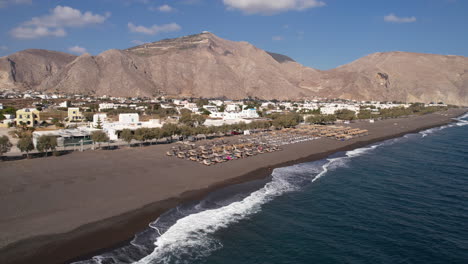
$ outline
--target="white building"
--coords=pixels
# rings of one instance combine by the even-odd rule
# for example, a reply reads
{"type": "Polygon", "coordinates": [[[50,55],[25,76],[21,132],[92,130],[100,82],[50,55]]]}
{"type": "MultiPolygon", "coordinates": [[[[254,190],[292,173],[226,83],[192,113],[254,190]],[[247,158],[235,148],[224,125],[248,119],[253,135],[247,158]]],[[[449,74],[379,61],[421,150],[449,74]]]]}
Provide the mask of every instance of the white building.
{"type": "Polygon", "coordinates": [[[107,123],[108,121],[107,114],[103,113],[105,114],[99,113],[101,114],[94,114],[93,117],[93,121],[92,126],[96,128],[97,127],[99,122],[100,122],[101,126],[102,127],[104,123],[107,123]]]}
{"type": "Polygon", "coordinates": [[[196,103],[190,103],[186,102],[188,103],[184,104],[183,108],[187,109],[194,113],[198,112],[198,105],[197,107],[196,103]]]}
{"type": "Polygon", "coordinates": [[[259,116],[256,109],[254,108],[252,109],[245,109],[239,112],[226,112],[228,111],[222,112],[212,112],[210,115],[211,118],[227,120],[238,120],[242,121],[242,119],[252,119],[259,118],[259,116]]]}
{"type": "Polygon", "coordinates": [[[100,104],[99,105],[99,111],[100,111],[108,109],[115,109],[119,106],[117,106],[113,103],[102,103],[100,104]]]}
{"type": "Polygon", "coordinates": [[[343,104],[337,104],[331,103],[333,104],[327,104],[321,107],[320,110],[321,114],[325,114],[329,115],[331,114],[335,114],[335,111],[342,110],[350,110],[356,112],[356,114],[359,113],[360,109],[359,106],[355,105],[343,104]]]}
{"type": "Polygon", "coordinates": [[[212,113],[218,112],[217,106],[211,105],[205,105],[202,107],[212,113]]]}
{"type": "Polygon", "coordinates": [[[70,102],[68,101],[63,101],[65,102],[61,102],[59,105],[59,107],[67,108],[70,107],[70,102]]]}
{"type": "Polygon", "coordinates": [[[126,122],[118,122],[104,123],[103,125],[103,129],[107,134],[108,135],[110,140],[118,140],[119,138],[119,132],[125,129],[135,130],[139,128],[159,128],[163,125],[159,119],[152,119],[147,122],[136,122],[132,123],[126,122]]]}
{"type": "Polygon", "coordinates": [[[240,111],[240,109],[239,105],[235,104],[228,104],[227,106],[226,104],[225,111],[228,112],[236,112],[240,111]]]}
{"type": "Polygon", "coordinates": [[[119,114],[119,123],[128,124],[138,123],[139,121],[139,114],[137,113],[126,113],[122,114],[119,114]]]}

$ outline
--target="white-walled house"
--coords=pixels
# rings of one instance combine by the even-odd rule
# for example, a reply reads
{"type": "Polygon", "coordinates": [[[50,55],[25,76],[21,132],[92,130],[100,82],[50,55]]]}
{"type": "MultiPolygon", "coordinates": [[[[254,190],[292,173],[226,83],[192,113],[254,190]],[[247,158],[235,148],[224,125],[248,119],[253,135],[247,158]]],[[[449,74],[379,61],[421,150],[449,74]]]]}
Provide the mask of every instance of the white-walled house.
{"type": "Polygon", "coordinates": [[[108,114],[102,113],[99,114],[94,114],[93,117],[93,127],[97,128],[96,127],[98,126],[98,122],[100,122],[102,128],[103,124],[108,122],[107,115],[108,114]]]}
{"type": "Polygon", "coordinates": [[[228,112],[236,112],[240,111],[240,108],[238,104],[228,104],[227,106],[226,104],[225,111],[228,112]]]}
{"type": "Polygon", "coordinates": [[[134,123],[138,123],[139,121],[139,114],[137,113],[125,113],[123,114],[119,114],[119,123],[130,124],[134,123]]]}
{"type": "Polygon", "coordinates": [[[252,119],[259,118],[259,116],[256,109],[252,108],[253,109],[245,109],[241,111],[237,112],[226,112],[228,111],[222,112],[212,112],[210,115],[211,118],[224,119],[222,120],[242,119],[252,119]]]}
{"type": "MultiPolygon", "coordinates": [[[[162,123],[159,119],[152,119],[147,122],[120,122],[122,121],[116,122],[111,122],[105,123],[102,125],[103,129],[107,134],[108,135],[110,140],[118,140],[119,138],[119,132],[125,129],[135,130],[139,128],[161,128],[163,124],[162,123]]],[[[126,118],[132,118],[130,117],[124,117],[123,120],[126,121],[130,121],[126,118]]]]}
{"type": "Polygon", "coordinates": [[[333,104],[328,104],[321,106],[320,110],[321,114],[327,114],[327,115],[336,113],[335,112],[335,111],[342,110],[350,110],[356,112],[356,114],[359,113],[360,109],[361,108],[357,105],[343,104],[337,104],[331,103],[333,104]]]}
{"type": "Polygon", "coordinates": [[[116,109],[118,106],[113,103],[102,103],[100,104],[99,105],[99,111],[110,109],[116,109]]]}
{"type": "Polygon", "coordinates": [[[218,112],[218,110],[217,106],[213,105],[205,105],[202,107],[212,113],[217,112],[218,112]]]}

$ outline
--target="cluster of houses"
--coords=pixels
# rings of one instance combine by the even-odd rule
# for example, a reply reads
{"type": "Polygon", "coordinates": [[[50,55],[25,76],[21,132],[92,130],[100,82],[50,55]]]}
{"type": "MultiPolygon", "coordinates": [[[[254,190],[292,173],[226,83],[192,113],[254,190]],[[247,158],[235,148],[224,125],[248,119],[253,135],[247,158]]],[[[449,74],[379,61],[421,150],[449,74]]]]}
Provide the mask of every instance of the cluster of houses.
{"type": "MultiPolygon", "coordinates": [[[[164,109],[172,108],[180,114],[185,108],[193,113],[207,115],[205,126],[217,126],[242,122],[249,123],[260,118],[259,113],[280,113],[286,111],[314,111],[323,114],[334,114],[339,110],[350,110],[358,114],[361,109],[368,109],[372,111],[378,111],[382,109],[401,107],[407,108],[411,104],[385,102],[318,99],[300,102],[258,101],[246,100],[204,100],[202,106],[189,99],[141,98],[95,97],[76,95],[43,94],[39,92],[18,92],[9,90],[0,92],[0,98],[65,99],[52,107],[59,108],[67,108],[67,117],[59,122],[74,123],[77,128],[52,131],[34,131],[34,139],[44,134],[53,134],[60,138],[59,145],[73,144],[80,140],[88,140],[91,133],[97,129],[101,129],[106,132],[110,140],[118,140],[120,131],[127,129],[135,130],[139,128],[159,128],[166,122],[177,122],[179,116],[172,116],[164,120],[158,119],[152,119],[142,122],[139,113],[144,112],[148,109],[148,105],[155,104],[164,109]],[[82,111],[89,108],[84,106],[91,103],[98,104],[99,113],[94,114],[92,123],[87,121],[82,111]],[[136,112],[120,113],[117,120],[111,120],[105,112],[123,108],[127,108],[136,112]],[[72,99],[73,107],[69,104],[72,99]]],[[[41,111],[36,108],[24,108],[17,110],[16,115],[4,114],[5,118],[0,125],[4,127],[12,125],[32,127],[39,126],[48,120],[41,118],[41,111]]],[[[425,106],[446,106],[440,103],[436,104],[432,103],[425,106]]],[[[0,103],[0,110],[4,107],[0,103]]]]}

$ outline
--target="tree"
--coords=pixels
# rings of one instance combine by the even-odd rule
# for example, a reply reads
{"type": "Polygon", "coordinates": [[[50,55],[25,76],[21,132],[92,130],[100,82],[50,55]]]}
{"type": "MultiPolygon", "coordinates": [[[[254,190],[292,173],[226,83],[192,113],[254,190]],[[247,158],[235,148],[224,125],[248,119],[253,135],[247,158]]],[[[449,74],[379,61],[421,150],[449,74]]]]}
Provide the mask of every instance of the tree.
{"type": "Polygon", "coordinates": [[[99,116],[98,116],[96,128],[98,129],[102,129],[102,122],[99,116]]]}
{"type": "Polygon", "coordinates": [[[93,131],[91,134],[91,138],[94,143],[98,143],[98,148],[102,147],[101,146],[101,143],[108,142],[109,142],[109,138],[107,134],[104,131],[100,130],[96,130],[98,131],[93,131]]]}
{"type": "Polygon", "coordinates": [[[271,123],[276,127],[292,127],[297,125],[303,120],[302,116],[296,113],[288,113],[286,114],[276,114],[272,115],[273,122],[271,123]]]}
{"type": "Polygon", "coordinates": [[[162,129],[160,128],[152,128],[151,131],[152,137],[151,135],[152,139],[159,139],[163,137],[162,129]]]}
{"type": "Polygon", "coordinates": [[[361,110],[358,114],[358,119],[370,119],[371,117],[371,111],[369,110],[361,110]]]}
{"type": "Polygon", "coordinates": [[[343,120],[352,120],[356,118],[355,112],[347,109],[341,109],[343,110],[339,110],[335,111],[335,114],[338,119],[343,120]]]}
{"type": "Polygon", "coordinates": [[[314,115],[312,116],[307,117],[306,122],[312,124],[327,124],[332,123],[337,120],[335,115],[314,115]]]}
{"type": "Polygon", "coordinates": [[[208,116],[212,113],[211,112],[204,108],[200,108],[199,110],[202,114],[203,115],[208,116]]]}
{"type": "Polygon", "coordinates": [[[218,111],[221,112],[225,112],[226,106],[224,103],[222,105],[218,107],[218,111]]]}
{"type": "Polygon", "coordinates": [[[193,121],[191,112],[183,112],[181,111],[182,114],[179,120],[179,123],[184,124],[190,126],[194,126],[194,119],[193,121]]]}
{"type": "Polygon", "coordinates": [[[167,123],[163,125],[162,129],[164,137],[171,136],[178,134],[180,131],[180,130],[177,125],[169,123],[167,123]]]}
{"type": "Polygon", "coordinates": [[[202,115],[200,115],[196,114],[192,116],[192,118],[195,122],[197,126],[199,126],[203,125],[206,120],[206,117],[202,115]]]}
{"type": "Polygon", "coordinates": [[[27,135],[28,136],[21,137],[17,143],[17,148],[20,149],[21,152],[26,152],[26,155],[28,159],[29,157],[29,152],[33,150],[34,150],[34,146],[33,141],[31,136],[27,135]]]}
{"type": "Polygon", "coordinates": [[[129,144],[129,147],[132,140],[133,140],[134,136],[131,130],[129,129],[123,129],[120,136],[123,140],[129,144]]]}
{"type": "Polygon", "coordinates": [[[144,142],[150,139],[151,139],[152,135],[152,131],[148,128],[139,128],[135,130],[134,139],[144,142]]]}
{"type": "Polygon", "coordinates": [[[8,137],[9,136],[1,136],[0,139],[0,157],[4,155],[2,154],[9,152],[12,146],[12,145],[8,137]]]}
{"type": "Polygon", "coordinates": [[[196,104],[198,108],[202,108],[204,105],[208,105],[209,103],[210,102],[206,99],[198,99],[196,102],[196,104]]]}
{"type": "Polygon", "coordinates": [[[49,149],[51,151],[52,151],[56,149],[57,145],[57,138],[53,136],[45,135],[41,136],[37,139],[37,145],[36,147],[39,152],[45,152],[47,157],[49,149]]]}

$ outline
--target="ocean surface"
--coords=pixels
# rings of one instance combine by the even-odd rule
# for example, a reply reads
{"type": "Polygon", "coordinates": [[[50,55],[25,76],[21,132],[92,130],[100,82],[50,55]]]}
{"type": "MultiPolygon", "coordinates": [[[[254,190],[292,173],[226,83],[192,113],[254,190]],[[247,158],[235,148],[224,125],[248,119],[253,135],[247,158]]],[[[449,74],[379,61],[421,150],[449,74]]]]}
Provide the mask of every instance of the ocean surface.
{"type": "Polygon", "coordinates": [[[468,263],[468,120],[468,116],[464,116],[456,123],[387,141],[332,156],[324,160],[275,169],[270,178],[229,187],[211,194],[202,201],[173,209],[160,217],[145,231],[136,235],[133,241],[128,245],[77,263],[201,263],[213,264],[256,263],[434,263],[468,263]]]}

